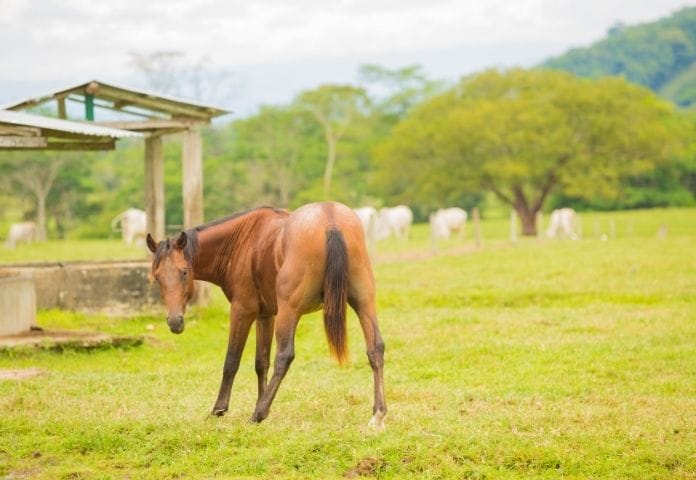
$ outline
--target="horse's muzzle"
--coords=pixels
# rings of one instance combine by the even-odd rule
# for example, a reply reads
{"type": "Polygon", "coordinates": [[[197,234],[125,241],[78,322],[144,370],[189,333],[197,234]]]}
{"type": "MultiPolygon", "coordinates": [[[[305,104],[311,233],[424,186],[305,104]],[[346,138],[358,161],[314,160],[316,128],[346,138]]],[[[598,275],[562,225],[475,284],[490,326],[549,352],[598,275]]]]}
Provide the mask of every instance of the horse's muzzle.
{"type": "Polygon", "coordinates": [[[179,334],[184,331],[184,317],[180,315],[175,317],[167,317],[167,323],[172,333],[179,334]]]}

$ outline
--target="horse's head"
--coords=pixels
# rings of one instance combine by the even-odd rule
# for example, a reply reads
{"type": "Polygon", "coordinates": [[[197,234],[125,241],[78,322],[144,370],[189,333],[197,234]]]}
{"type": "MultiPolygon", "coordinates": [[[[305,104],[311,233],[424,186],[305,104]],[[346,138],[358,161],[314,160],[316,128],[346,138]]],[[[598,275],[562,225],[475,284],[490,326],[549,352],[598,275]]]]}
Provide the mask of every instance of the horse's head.
{"type": "Polygon", "coordinates": [[[158,283],[167,314],[167,323],[171,331],[176,334],[182,333],[184,329],[184,316],[187,304],[193,293],[194,287],[193,274],[191,262],[191,248],[187,250],[188,236],[183,232],[175,239],[167,239],[158,243],[148,234],[146,240],[149,249],[153,252],[152,275],[158,283]]]}

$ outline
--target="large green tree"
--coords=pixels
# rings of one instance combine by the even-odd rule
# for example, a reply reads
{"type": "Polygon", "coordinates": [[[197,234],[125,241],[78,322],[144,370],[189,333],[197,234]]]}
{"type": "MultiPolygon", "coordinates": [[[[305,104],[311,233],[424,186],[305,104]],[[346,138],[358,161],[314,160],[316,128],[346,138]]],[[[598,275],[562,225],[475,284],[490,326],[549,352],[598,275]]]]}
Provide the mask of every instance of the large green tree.
{"type": "Polygon", "coordinates": [[[648,171],[670,160],[680,145],[680,128],[670,105],[660,100],[650,91],[618,78],[587,80],[557,71],[515,69],[504,72],[493,70],[465,78],[451,90],[424,103],[395,127],[393,135],[376,150],[381,185],[390,192],[423,199],[429,195],[444,197],[458,191],[483,189],[491,192],[516,210],[521,220],[523,235],[536,235],[536,216],[552,192],[560,191],[579,197],[615,196],[620,193],[622,178],[648,171]]]}

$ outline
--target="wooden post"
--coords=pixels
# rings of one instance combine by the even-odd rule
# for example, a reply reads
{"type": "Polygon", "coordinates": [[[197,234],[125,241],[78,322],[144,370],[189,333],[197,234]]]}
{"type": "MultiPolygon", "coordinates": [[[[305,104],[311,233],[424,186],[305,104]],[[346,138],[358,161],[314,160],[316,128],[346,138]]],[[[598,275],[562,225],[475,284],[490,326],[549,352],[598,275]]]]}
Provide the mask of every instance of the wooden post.
{"type": "Polygon", "coordinates": [[[474,234],[475,239],[477,248],[481,246],[481,241],[480,218],[480,213],[478,207],[474,207],[472,210],[472,218],[474,234]]]}
{"type": "MultiPolygon", "coordinates": [[[[200,130],[194,127],[183,132],[182,147],[182,174],[184,230],[202,224],[204,219],[203,206],[203,173],[202,150],[202,140],[200,130]]],[[[196,280],[194,293],[191,302],[201,306],[208,305],[210,297],[210,285],[196,280]]]]}
{"type": "Polygon", "coordinates": [[[147,229],[157,241],[165,239],[165,216],[164,193],[164,163],[162,145],[162,140],[160,136],[151,136],[145,139],[145,197],[147,220],[147,229]]]}
{"type": "Polygon", "coordinates": [[[510,241],[514,243],[515,242],[517,241],[517,215],[515,209],[511,210],[510,221],[510,241]]]}
{"type": "Polygon", "coordinates": [[[190,228],[203,223],[203,175],[202,152],[202,142],[200,130],[196,128],[191,128],[183,133],[182,155],[183,169],[182,167],[183,177],[182,181],[183,191],[183,198],[184,228],[190,228]]]}
{"type": "Polygon", "coordinates": [[[62,119],[66,119],[67,117],[66,112],[66,108],[65,97],[59,97],[57,100],[58,113],[58,117],[62,119]]]}

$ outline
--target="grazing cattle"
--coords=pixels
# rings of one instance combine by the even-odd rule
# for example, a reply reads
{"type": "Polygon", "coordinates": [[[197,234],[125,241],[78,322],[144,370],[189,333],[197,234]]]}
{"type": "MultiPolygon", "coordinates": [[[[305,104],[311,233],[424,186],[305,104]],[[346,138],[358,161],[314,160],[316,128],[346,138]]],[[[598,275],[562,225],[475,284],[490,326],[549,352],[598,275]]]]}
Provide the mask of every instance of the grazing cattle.
{"type": "Polygon", "coordinates": [[[147,216],[145,211],[133,208],[130,208],[115,217],[111,223],[111,227],[114,231],[118,230],[118,225],[120,222],[120,229],[122,233],[123,242],[128,245],[132,245],[136,242],[143,243],[145,239],[147,226],[147,216]]]}
{"type": "Polygon", "coordinates": [[[440,209],[430,215],[431,234],[434,239],[449,239],[452,233],[458,233],[460,237],[463,237],[465,224],[467,219],[467,213],[463,209],[456,207],[440,209]]]}
{"type": "Polygon", "coordinates": [[[10,227],[5,245],[9,248],[14,248],[17,244],[24,243],[28,244],[34,242],[36,239],[36,224],[32,222],[13,223],[10,227]]]}
{"type": "Polygon", "coordinates": [[[401,240],[407,240],[413,220],[413,214],[410,208],[403,205],[393,207],[380,209],[377,217],[375,234],[377,239],[384,239],[392,235],[401,240]]]}
{"type": "Polygon", "coordinates": [[[374,254],[374,246],[376,238],[376,232],[377,212],[375,208],[367,206],[369,207],[362,207],[354,209],[355,213],[360,220],[364,230],[366,243],[371,256],[374,254]]]}
{"type": "Polygon", "coordinates": [[[553,211],[550,218],[549,226],[546,233],[547,237],[552,238],[556,238],[567,237],[572,239],[576,239],[577,235],[575,231],[576,221],[576,212],[571,208],[561,208],[553,211]]]}

